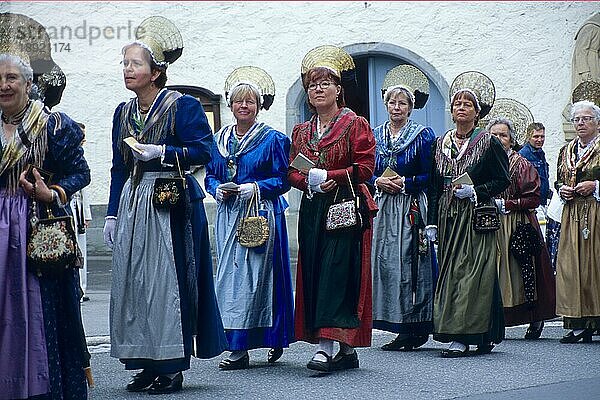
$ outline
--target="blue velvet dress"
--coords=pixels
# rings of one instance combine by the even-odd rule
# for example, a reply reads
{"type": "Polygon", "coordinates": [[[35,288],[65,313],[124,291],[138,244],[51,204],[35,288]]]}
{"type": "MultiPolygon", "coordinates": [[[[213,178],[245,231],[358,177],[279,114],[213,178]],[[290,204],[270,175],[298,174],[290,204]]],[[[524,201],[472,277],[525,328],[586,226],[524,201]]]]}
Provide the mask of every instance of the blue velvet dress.
{"type": "Polygon", "coordinates": [[[225,127],[215,135],[211,162],[207,165],[206,190],[214,196],[219,185],[226,182],[233,182],[237,184],[256,182],[260,191],[261,213],[269,219],[270,237],[266,244],[258,248],[244,248],[235,239],[236,222],[245,215],[248,203],[234,196],[218,203],[216,233],[218,251],[217,294],[229,345],[229,350],[233,351],[264,347],[279,348],[287,347],[294,339],[293,320],[293,299],[285,211],[288,205],[283,195],[290,187],[287,176],[290,141],[285,135],[263,124],[257,123],[239,144],[235,138],[234,126],[225,127]]]}
{"type": "Polygon", "coordinates": [[[384,170],[388,167],[404,178],[405,191],[395,194],[379,192],[374,196],[380,210],[373,222],[374,229],[372,257],[373,281],[373,328],[402,334],[425,335],[433,332],[433,296],[437,274],[437,270],[433,248],[423,237],[424,221],[427,210],[426,191],[428,182],[431,159],[431,146],[435,138],[433,130],[408,120],[396,139],[390,137],[389,121],[373,130],[376,141],[375,170],[371,182],[383,174],[384,170]]]}
{"type": "Polygon", "coordinates": [[[202,358],[214,357],[226,349],[226,341],[215,296],[206,217],[203,204],[204,194],[194,176],[187,175],[185,197],[182,206],[164,210],[153,207],[151,197],[155,177],[167,174],[177,175],[177,159],[183,172],[189,170],[190,166],[206,164],[210,159],[211,131],[201,104],[195,98],[164,89],[158,96],[144,123],[140,125],[135,99],[118,106],[113,119],[113,155],[110,196],[107,215],[117,217],[115,244],[113,251],[113,279],[111,293],[111,354],[121,360],[128,369],[149,369],[158,374],[167,374],[189,369],[190,355],[202,358]],[[129,136],[135,136],[139,142],[165,145],[164,158],[141,162],[134,160],[131,151],[122,141],[129,136]]]}

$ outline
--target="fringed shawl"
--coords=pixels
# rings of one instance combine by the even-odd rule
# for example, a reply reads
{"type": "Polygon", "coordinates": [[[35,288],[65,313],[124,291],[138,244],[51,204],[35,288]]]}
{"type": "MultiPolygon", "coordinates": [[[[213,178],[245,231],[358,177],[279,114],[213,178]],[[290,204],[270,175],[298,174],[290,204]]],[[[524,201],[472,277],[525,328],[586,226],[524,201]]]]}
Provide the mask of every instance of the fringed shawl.
{"type": "Polygon", "coordinates": [[[518,186],[519,176],[527,166],[523,164],[529,164],[529,161],[522,156],[517,152],[516,153],[513,149],[508,156],[509,164],[509,173],[510,185],[498,196],[504,199],[510,199],[514,198],[517,194],[518,186]]]}
{"type": "Polygon", "coordinates": [[[575,186],[577,171],[581,171],[582,173],[595,167],[600,167],[600,136],[597,136],[591,144],[586,149],[583,154],[579,157],[578,156],[579,139],[573,140],[566,145],[563,151],[563,155],[558,166],[558,170],[559,180],[570,186],[575,186]]]}
{"type": "Polygon", "coordinates": [[[404,162],[409,163],[415,157],[419,148],[418,146],[413,146],[409,147],[414,141],[425,127],[409,119],[406,124],[401,129],[397,138],[393,140],[391,134],[388,121],[378,127],[374,130],[374,134],[376,141],[376,151],[384,166],[395,170],[397,166],[397,154],[398,154],[408,149],[404,162]]]}
{"type": "Polygon", "coordinates": [[[342,108],[332,119],[329,129],[324,132],[321,138],[318,137],[316,115],[313,116],[309,122],[301,125],[296,138],[297,142],[294,146],[298,153],[304,154],[316,163],[319,168],[326,168],[335,165],[338,161],[346,158],[348,154],[351,154],[351,142],[348,135],[357,116],[353,111],[347,108],[342,108]]]}
{"type": "Polygon", "coordinates": [[[455,130],[450,130],[442,137],[438,138],[438,144],[434,156],[436,163],[437,171],[442,177],[449,176],[455,178],[466,172],[468,168],[478,162],[488,149],[490,148],[491,136],[487,131],[476,128],[471,136],[466,149],[459,154],[455,159],[451,154],[451,147],[453,147],[452,136],[455,130]]]}
{"type": "Polygon", "coordinates": [[[2,150],[2,154],[0,162],[0,175],[6,177],[7,187],[8,193],[15,193],[19,185],[19,177],[28,163],[41,168],[44,161],[48,146],[47,125],[50,117],[55,118],[54,131],[60,129],[61,123],[61,118],[59,113],[49,113],[40,101],[32,101],[26,113],[22,122],[18,125],[15,133],[12,138],[2,150]]]}

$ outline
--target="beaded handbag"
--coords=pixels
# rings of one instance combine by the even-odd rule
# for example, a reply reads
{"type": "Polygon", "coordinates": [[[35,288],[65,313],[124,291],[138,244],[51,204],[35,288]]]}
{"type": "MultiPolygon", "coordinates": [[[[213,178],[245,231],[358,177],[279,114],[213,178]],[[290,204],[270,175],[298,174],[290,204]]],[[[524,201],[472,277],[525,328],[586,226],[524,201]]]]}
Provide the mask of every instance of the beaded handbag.
{"type": "Polygon", "coordinates": [[[241,218],[238,224],[237,231],[237,238],[240,245],[250,248],[258,247],[263,245],[269,237],[269,231],[268,220],[263,216],[259,215],[258,196],[258,188],[256,183],[254,183],[255,189],[248,204],[245,217],[241,218]]]}
{"type": "Polygon", "coordinates": [[[494,232],[500,228],[500,219],[496,205],[480,204],[475,206],[473,213],[472,222],[473,228],[475,232],[482,233],[494,232]]]}
{"type": "Polygon", "coordinates": [[[178,206],[184,198],[186,186],[182,171],[179,163],[178,154],[175,153],[179,177],[156,178],[154,183],[152,201],[155,208],[160,209],[169,209],[178,206]]]}
{"type": "Polygon", "coordinates": [[[349,199],[344,199],[337,201],[339,187],[337,188],[333,204],[330,205],[327,211],[325,223],[325,229],[328,231],[334,231],[358,228],[362,227],[362,218],[359,212],[359,197],[355,194],[351,180],[348,171],[346,170],[350,189],[353,197],[349,199]]]}

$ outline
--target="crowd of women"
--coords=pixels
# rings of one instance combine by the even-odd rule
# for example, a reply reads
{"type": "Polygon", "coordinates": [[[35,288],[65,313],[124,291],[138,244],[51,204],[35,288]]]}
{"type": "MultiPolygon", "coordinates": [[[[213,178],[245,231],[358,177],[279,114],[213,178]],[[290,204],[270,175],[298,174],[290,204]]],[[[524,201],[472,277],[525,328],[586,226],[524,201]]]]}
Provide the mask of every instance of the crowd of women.
{"type": "MultiPolygon", "coordinates": [[[[144,21],[142,35],[122,49],[123,80],[136,97],[117,106],[113,117],[110,197],[104,230],[105,241],[113,250],[110,314],[111,354],[131,370],[138,370],[125,389],[163,395],[180,390],[191,356],[207,358],[230,352],[217,366],[224,371],[250,367],[249,349],[268,348],[267,361],[273,364],[296,339],[317,345],[306,367],[321,373],[360,367],[356,347],[370,347],[372,327],[397,334],[382,350],[414,350],[432,338],[449,344],[440,354],[446,358],[488,353],[504,338],[505,326],[530,324],[526,338],[540,338],[544,321],[561,315],[567,332],[561,343],[587,342],[600,327],[600,264],[599,232],[600,220],[600,109],[595,102],[574,100],[571,115],[577,136],[560,151],[556,186],[563,205],[556,283],[534,210],[540,204],[540,179],[534,167],[515,150],[516,130],[510,118],[491,118],[484,130],[478,125],[494,105],[494,86],[485,75],[473,71],[459,75],[450,88],[450,110],[455,127],[440,136],[410,118],[412,112],[427,105],[428,78],[414,66],[402,65],[388,72],[381,91],[390,119],[373,130],[365,119],[346,107],[345,91],[354,90],[354,60],[340,48],[325,45],[311,50],[302,61],[301,76],[312,118],[294,127],[290,137],[258,120],[258,113],[271,107],[275,93],[272,78],[259,67],[240,67],[225,80],[226,99],[235,121],[212,135],[203,108],[197,99],[165,88],[168,67],[181,55],[182,42],[177,30],[166,18],[154,17],[144,21]],[[298,260],[294,301],[285,213],[288,204],[284,195],[292,187],[302,192],[298,220],[298,260]],[[205,188],[216,200],[216,279],[213,271],[203,189],[191,168],[206,165],[205,188]]],[[[68,214],[68,198],[88,184],[90,173],[82,152],[82,131],[66,114],[49,111],[57,94],[56,65],[49,59],[37,59],[11,44],[2,47],[0,57],[1,160],[0,165],[0,271],[3,288],[1,319],[0,398],[85,399],[85,369],[89,364],[79,305],[80,293],[76,260],[53,270],[37,270],[30,265],[27,234],[38,221],[30,220],[35,209],[43,219],[68,214]],[[43,169],[52,172],[52,179],[42,176],[43,169]]]]}

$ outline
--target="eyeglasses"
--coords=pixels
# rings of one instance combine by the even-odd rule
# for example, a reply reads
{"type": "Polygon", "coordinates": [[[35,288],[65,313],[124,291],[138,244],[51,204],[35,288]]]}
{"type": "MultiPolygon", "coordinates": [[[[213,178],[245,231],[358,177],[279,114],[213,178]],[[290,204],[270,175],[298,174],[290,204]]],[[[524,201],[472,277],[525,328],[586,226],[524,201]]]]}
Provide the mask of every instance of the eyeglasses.
{"type": "Polygon", "coordinates": [[[245,103],[247,106],[256,105],[256,101],[251,99],[243,99],[241,100],[237,100],[233,102],[235,104],[239,106],[240,106],[245,103]]]}
{"type": "Polygon", "coordinates": [[[571,118],[571,122],[574,124],[578,124],[580,122],[586,123],[591,121],[595,119],[595,117],[591,116],[584,116],[580,117],[577,117],[571,118]]]}
{"type": "Polygon", "coordinates": [[[335,84],[334,83],[329,81],[323,81],[319,83],[310,83],[307,88],[309,89],[307,90],[314,91],[318,86],[321,90],[325,90],[331,86],[335,84]]]}

